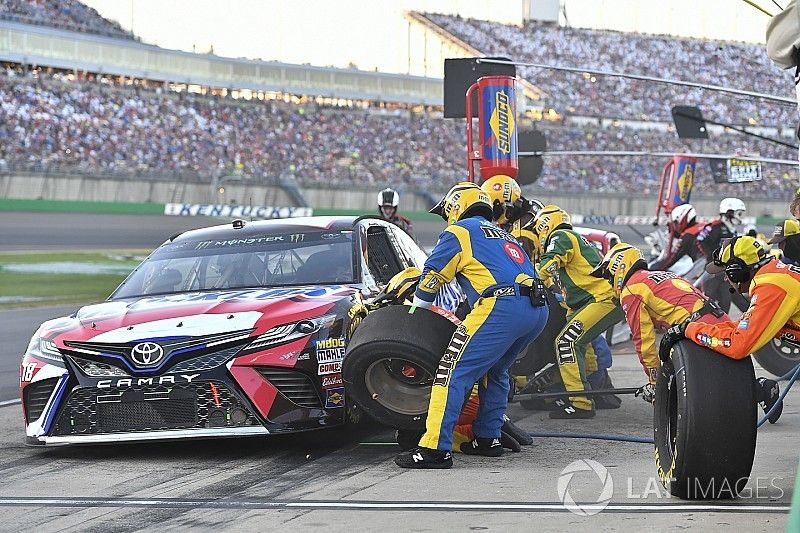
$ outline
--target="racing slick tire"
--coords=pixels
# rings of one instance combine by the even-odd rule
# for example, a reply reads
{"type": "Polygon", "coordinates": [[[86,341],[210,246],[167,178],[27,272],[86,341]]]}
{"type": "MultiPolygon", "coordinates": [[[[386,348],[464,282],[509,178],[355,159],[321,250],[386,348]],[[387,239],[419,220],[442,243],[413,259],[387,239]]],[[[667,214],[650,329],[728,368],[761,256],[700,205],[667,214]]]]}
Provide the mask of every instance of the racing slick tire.
{"type": "Polygon", "coordinates": [[[760,365],[767,371],[776,376],[784,376],[793,370],[800,362],[800,345],[795,345],[775,338],[752,355],[760,365]]]}
{"type": "Polygon", "coordinates": [[[440,360],[456,328],[456,324],[438,313],[422,308],[398,305],[378,309],[367,315],[353,333],[342,366],[342,375],[347,398],[357,405],[368,415],[381,424],[404,430],[424,430],[432,383],[440,360]]]}
{"type": "Polygon", "coordinates": [[[754,369],[750,357],[740,360],[731,359],[684,339],[673,347],[670,361],[664,362],[658,378],[654,414],[655,463],[661,482],[672,495],[684,499],[729,499],[737,497],[747,483],[755,456],[757,412],[754,369]]]}
{"type": "Polygon", "coordinates": [[[510,372],[511,376],[530,376],[535,374],[549,363],[555,363],[555,338],[566,324],[566,309],[562,307],[552,294],[548,291],[548,301],[549,313],[548,320],[543,330],[533,343],[532,342],[511,367],[510,372]]]}

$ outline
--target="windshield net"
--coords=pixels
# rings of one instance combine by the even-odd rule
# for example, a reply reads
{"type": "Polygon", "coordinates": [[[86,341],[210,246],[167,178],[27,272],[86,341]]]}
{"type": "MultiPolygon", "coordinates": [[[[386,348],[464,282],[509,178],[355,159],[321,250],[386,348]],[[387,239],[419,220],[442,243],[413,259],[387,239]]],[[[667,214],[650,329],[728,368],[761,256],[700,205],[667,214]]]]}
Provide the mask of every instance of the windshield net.
{"type": "Polygon", "coordinates": [[[114,298],[208,290],[319,284],[354,283],[352,232],[327,232],[315,231],[281,235],[265,235],[223,240],[180,241],[163,245],[142,263],[122,284],[112,296],[114,298]]]}

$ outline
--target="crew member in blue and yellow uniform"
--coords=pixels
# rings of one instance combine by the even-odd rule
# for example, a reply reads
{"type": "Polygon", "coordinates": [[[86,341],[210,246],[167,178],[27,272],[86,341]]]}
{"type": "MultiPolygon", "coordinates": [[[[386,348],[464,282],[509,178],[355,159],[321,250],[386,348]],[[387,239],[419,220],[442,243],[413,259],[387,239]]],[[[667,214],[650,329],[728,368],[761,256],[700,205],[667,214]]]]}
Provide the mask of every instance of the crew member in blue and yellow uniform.
{"type": "MultiPolygon", "coordinates": [[[[567,323],[556,337],[555,344],[556,359],[566,391],[582,392],[588,389],[586,361],[587,348],[592,340],[613,325],[625,318],[610,286],[605,281],[593,276],[592,271],[602,261],[601,252],[573,229],[569,215],[557,206],[550,204],[539,211],[533,225],[533,230],[541,241],[543,250],[536,268],[546,286],[558,285],[561,289],[565,304],[568,308],[567,323]]],[[[586,396],[575,395],[568,400],[558,400],[559,409],[550,411],[550,418],[568,419],[577,418],[591,418],[595,416],[594,402],[586,396]]]]}
{"type": "Polygon", "coordinates": [[[475,183],[463,182],[454,186],[431,211],[443,217],[449,223],[426,262],[414,299],[414,305],[429,308],[441,286],[455,278],[467,296],[471,310],[454,334],[440,362],[432,387],[425,432],[417,448],[398,454],[395,463],[404,468],[448,468],[452,466],[451,439],[468,392],[478,381],[480,401],[473,427],[475,439],[462,445],[461,452],[495,457],[503,452],[500,439],[510,388],[508,369],[522,350],[539,335],[547,320],[544,290],[527,256],[516,239],[492,223],[492,206],[486,194],[475,183]]]}

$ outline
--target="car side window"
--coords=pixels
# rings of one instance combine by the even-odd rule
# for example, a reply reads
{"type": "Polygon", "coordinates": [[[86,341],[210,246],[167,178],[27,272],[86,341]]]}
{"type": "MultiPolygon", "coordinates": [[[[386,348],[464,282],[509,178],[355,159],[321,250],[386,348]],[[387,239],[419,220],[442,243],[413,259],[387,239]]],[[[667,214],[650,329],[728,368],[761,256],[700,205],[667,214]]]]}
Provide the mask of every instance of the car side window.
{"type": "Polygon", "coordinates": [[[382,225],[375,224],[367,227],[367,261],[370,272],[375,279],[377,283],[382,284],[386,283],[396,274],[405,268],[404,262],[404,258],[399,257],[396,249],[393,244],[389,234],[390,229],[382,225]]]}
{"type": "Polygon", "coordinates": [[[392,228],[392,233],[399,252],[405,259],[409,266],[415,266],[420,269],[422,269],[427,258],[427,254],[421,248],[407,233],[397,228],[392,228]]]}

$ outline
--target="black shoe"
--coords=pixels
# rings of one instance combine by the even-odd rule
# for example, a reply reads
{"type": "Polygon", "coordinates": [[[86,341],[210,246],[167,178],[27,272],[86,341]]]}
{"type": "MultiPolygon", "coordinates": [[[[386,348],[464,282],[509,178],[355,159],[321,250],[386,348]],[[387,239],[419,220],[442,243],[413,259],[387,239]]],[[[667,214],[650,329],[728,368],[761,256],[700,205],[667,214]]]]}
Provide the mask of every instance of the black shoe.
{"type": "Polygon", "coordinates": [[[395,457],[394,462],[402,468],[419,469],[447,469],[451,468],[453,464],[451,452],[421,447],[419,446],[408,451],[402,452],[395,457]]]}
{"type": "Polygon", "coordinates": [[[523,409],[535,411],[547,411],[552,410],[554,406],[553,402],[547,402],[546,400],[538,398],[520,400],[520,405],[523,409]]]}
{"type": "Polygon", "coordinates": [[[622,403],[620,398],[615,395],[611,394],[607,394],[593,397],[596,409],[619,409],[622,403]]]}
{"type": "Polygon", "coordinates": [[[560,399],[555,402],[559,407],[559,409],[551,411],[548,416],[552,419],[590,419],[595,417],[595,412],[594,408],[589,410],[577,408],[569,401],[560,399]]]}
{"type": "Polygon", "coordinates": [[[504,423],[501,429],[501,432],[507,434],[521,445],[529,445],[533,444],[533,438],[528,433],[517,426],[509,419],[507,415],[504,415],[504,423]]]}
{"type": "Polygon", "coordinates": [[[503,453],[503,447],[499,438],[485,438],[477,437],[471,441],[461,444],[460,449],[461,452],[467,455],[478,455],[490,457],[500,457],[503,453]]]}
{"type": "MultiPolygon", "coordinates": [[[[620,408],[622,401],[618,396],[612,394],[593,396],[596,409],[616,409],[620,408]]],[[[614,386],[607,371],[603,371],[602,377],[594,383],[591,383],[593,389],[604,390],[613,389],[614,386]]]]}
{"type": "Polygon", "coordinates": [[[424,433],[423,431],[403,430],[397,429],[395,435],[396,441],[402,451],[407,451],[411,449],[416,448],[419,444],[420,439],[424,433]]]}
{"type": "MultiPolygon", "coordinates": [[[[758,401],[762,408],[765,414],[777,403],[780,395],[780,391],[779,384],[773,380],[761,377],[757,379],[757,395],[758,401]]],[[[768,421],[772,424],[776,423],[782,414],[783,402],[781,402],[769,418],[768,421]]]]}

